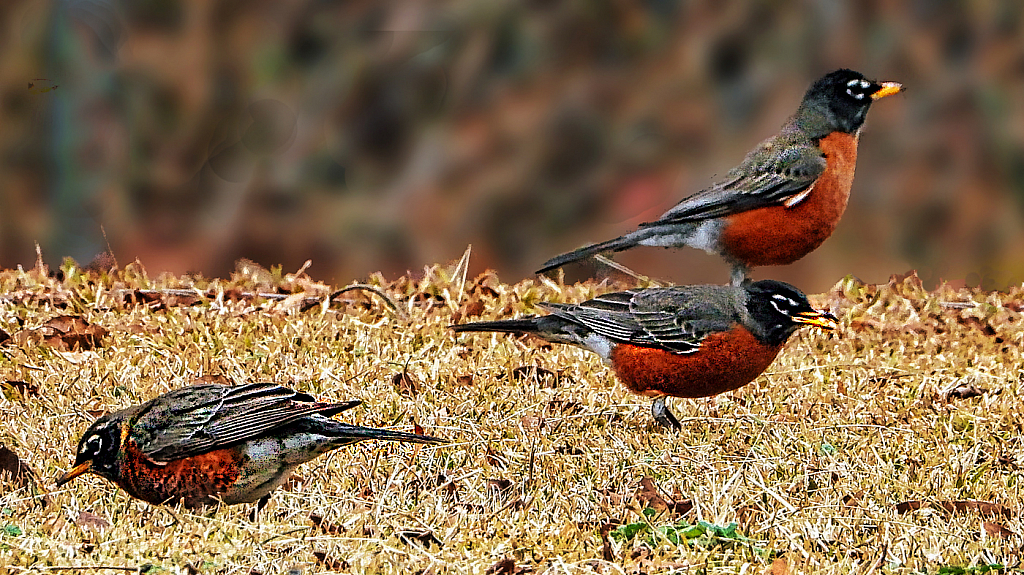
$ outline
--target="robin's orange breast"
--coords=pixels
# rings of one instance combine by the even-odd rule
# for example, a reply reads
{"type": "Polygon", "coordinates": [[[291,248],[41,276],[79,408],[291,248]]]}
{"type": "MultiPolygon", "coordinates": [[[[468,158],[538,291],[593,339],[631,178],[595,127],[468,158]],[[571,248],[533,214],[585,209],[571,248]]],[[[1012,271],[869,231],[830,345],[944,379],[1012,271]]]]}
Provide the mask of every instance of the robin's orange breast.
{"type": "Polygon", "coordinates": [[[134,497],[153,504],[176,503],[178,499],[183,499],[184,506],[193,508],[216,503],[217,496],[230,490],[239,477],[243,463],[241,449],[237,447],[216,450],[200,455],[160,464],[155,463],[144,456],[134,441],[129,438],[123,447],[119,468],[119,485],[134,497]]]}
{"type": "Polygon", "coordinates": [[[611,363],[616,374],[625,386],[636,394],[654,397],[665,395],[679,397],[706,397],[736,389],[752,381],[770,365],[783,346],[769,346],[761,343],[747,330],[739,326],[729,331],[709,335],[703,341],[699,350],[691,354],[676,354],[660,349],[621,344],[614,348],[611,355],[611,363]]]}
{"type": "Polygon", "coordinates": [[[835,132],[820,140],[819,145],[827,161],[826,170],[813,185],[807,197],[792,207],[774,206],[742,212],[728,217],[720,240],[724,255],[749,266],[787,265],[801,258],[815,249],[830,236],[844,213],[849,197],[856,165],[858,140],[857,135],[835,132]]]}

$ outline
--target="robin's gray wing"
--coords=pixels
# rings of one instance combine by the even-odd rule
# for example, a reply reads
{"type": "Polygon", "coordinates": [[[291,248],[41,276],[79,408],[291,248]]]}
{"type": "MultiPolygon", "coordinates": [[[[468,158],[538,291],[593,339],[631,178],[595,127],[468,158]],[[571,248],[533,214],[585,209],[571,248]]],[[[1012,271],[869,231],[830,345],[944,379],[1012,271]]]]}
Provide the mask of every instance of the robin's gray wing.
{"type": "Polygon", "coordinates": [[[186,387],[158,397],[142,407],[132,429],[133,436],[144,455],[154,461],[167,461],[189,457],[238,444],[247,440],[267,435],[277,429],[314,414],[331,415],[358,405],[359,400],[336,404],[317,402],[312,396],[270,383],[255,383],[234,387],[212,384],[186,387]]]}
{"type": "Polygon", "coordinates": [[[827,167],[826,159],[819,148],[811,142],[795,143],[780,135],[765,141],[749,154],[742,164],[731,171],[726,178],[705,189],[685,198],[655,221],[645,223],[640,226],[645,227],[722,217],[749,210],[776,205],[796,206],[827,167]]]}
{"type": "Polygon", "coordinates": [[[616,342],[661,349],[678,354],[696,353],[707,335],[729,329],[738,319],[729,292],[735,289],[725,286],[681,286],[674,288],[654,288],[611,293],[603,295],[578,305],[548,304],[543,305],[554,314],[583,325],[594,332],[616,342]]]}

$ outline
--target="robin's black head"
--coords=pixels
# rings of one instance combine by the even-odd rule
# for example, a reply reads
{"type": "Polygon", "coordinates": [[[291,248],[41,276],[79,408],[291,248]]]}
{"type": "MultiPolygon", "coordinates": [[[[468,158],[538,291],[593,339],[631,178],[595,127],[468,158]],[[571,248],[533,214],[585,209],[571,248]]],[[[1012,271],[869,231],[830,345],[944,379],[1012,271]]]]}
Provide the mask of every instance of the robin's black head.
{"type": "Polygon", "coordinates": [[[854,133],[862,126],[870,106],[875,100],[898,93],[903,89],[901,84],[894,82],[877,82],[866,79],[861,73],[847,69],[840,69],[826,75],[815,82],[806,92],[797,115],[797,120],[803,128],[814,136],[822,137],[834,131],[854,133]]]}
{"type": "Polygon", "coordinates": [[[106,415],[96,420],[86,431],[79,441],[74,466],[57,481],[58,487],[85,473],[92,472],[109,479],[116,479],[117,471],[117,456],[120,449],[122,418],[106,415]]]}
{"type": "Polygon", "coordinates": [[[764,280],[747,284],[744,288],[748,295],[747,308],[753,319],[761,329],[763,339],[771,345],[779,345],[785,342],[793,332],[803,325],[810,325],[829,330],[836,328],[836,318],[828,312],[819,312],[812,307],[803,293],[792,285],[774,280],[764,280]]]}

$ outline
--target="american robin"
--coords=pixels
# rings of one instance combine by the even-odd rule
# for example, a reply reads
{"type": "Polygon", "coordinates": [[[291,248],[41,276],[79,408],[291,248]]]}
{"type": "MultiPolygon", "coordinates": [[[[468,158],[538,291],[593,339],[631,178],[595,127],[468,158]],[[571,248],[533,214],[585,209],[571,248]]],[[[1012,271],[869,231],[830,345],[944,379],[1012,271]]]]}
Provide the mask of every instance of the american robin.
{"type": "Polygon", "coordinates": [[[329,418],[362,403],[356,400],[339,403],[318,402],[311,396],[269,382],[235,386],[212,384],[195,385],[171,391],[148,402],[100,417],[86,430],[79,442],[74,466],[57,481],[57,487],[89,471],[115,483],[134,497],[152,504],[174,503],[180,500],[190,509],[215,504],[266,503],[272,491],[281,486],[296,467],[334,449],[360,441],[374,439],[431,444],[446,443],[440,438],[350,425],[329,418]]]}
{"type": "Polygon", "coordinates": [[[576,345],[594,352],[610,365],[620,381],[633,393],[654,398],[652,413],[656,422],[678,430],[679,423],[666,405],[666,397],[706,397],[736,389],[752,381],[769,366],[791,334],[804,324],[827,329],[835,329],[837,319],[831,314],[814,310],[803,293],[789,284],[772,280],[763,280],[739,286],[698,285],[640,289],[606,294],[579,304],[544,303],[539,305],[551,314],[504,321],[480,322],[451,326],[455,332],[495,332],[530,333],[550,342],[576,345]]]}
{"type": "Polygon", "coordinates": [[[721,181],[684,199],[656,220],[642,224],[632,233],[557,256],[544,263],[537,274],[604,252],[625,250],[635,246],[672,247],[690,246],[723,256],[732,266],[731,280],[733,285],[741,285],[751,267],[790,264],[814,250],[832,234],[846,207],[855,171],[859,132],[870,106],[875,100],[898,93],[903,89],[900,83],[870,81],[858,72],[841,68],[824,76],[811,85],[796,112],[784,125],[780,133],[762,142],[721,181]]]}

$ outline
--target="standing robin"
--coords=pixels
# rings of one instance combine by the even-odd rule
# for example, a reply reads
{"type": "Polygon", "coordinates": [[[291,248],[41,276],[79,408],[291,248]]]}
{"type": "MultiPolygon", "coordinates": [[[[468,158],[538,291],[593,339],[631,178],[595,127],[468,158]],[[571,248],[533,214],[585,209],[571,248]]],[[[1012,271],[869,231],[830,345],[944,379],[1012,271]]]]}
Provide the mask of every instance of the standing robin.
{"type": "Polygon", "coordinates": [[[771,280],[763,280],[739,286],[698,285],[640,289],[606,294],[579,304],[540,303],[551,314],[504,321],[480,322],[451,326],[457,332],[482,331],[520,333],[530,333],[550,342],[576,345],[597,353],[613,370],[621,382],[633,393],[654,398],[652,413],[656,421],[668,428],[679,429],[680,425],[666,404],[666,397],[706,397],[736,389],[752,381],[770,365],[792,333],[804,324],[831,330],[836,327],[836,317],[813,309],[802,292],[787,283],[771,280]]]}
{"type": "Polygon", "coordinates": [[[859,133],[869,108],[874,101],[900,92],[904,88],[897,82],[873,82],[853,70],[839,69],[817,80],[807,91],[797,111],[784,125],[780,133],[764,141],[749,153],[741,164],[730,171],[726,178],[684,199],[655,221],[643,223],[637,230],[624,236],[578,249],[547,260],[537,274],[604,252],[625,250],[640,245],[658,247],[694,247],[724,257],[732,267],[731,280],[733,285],[742,285],[751,267],[790,264],[814,250],[832,234],[846,207],[855,171],[859,133]]]}
{"type": "Polygon", "coordinates": [[[197,508],[218,503],[231,504],[259,502],[259,509],[269,500],[270,493],[286,481],[295,467],[339,447],[370,439],[436,444],[446,441],[434,437],[349,425],[329,418],[362,403],[357,400],[334,404],[316,401],[312,396],[268,382],[236,386],[213,384],[194,385],[169,392],[147,402],[98,418],[86,431],[79,442],[74,466],[57,481],[58,487],[89,471],[115,483],[134,497],[152,504],[174,503],[180,499],[187,508],[197,508]]]}

